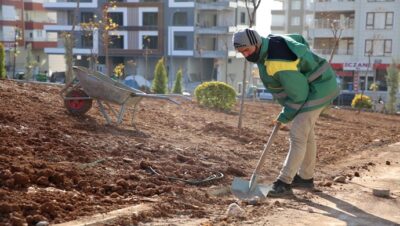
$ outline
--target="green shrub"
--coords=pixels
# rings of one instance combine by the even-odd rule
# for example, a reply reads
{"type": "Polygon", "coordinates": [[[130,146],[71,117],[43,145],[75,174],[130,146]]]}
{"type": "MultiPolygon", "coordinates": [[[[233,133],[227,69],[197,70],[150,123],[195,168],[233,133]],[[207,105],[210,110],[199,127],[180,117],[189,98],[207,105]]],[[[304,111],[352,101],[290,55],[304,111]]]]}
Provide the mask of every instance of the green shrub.
{"type": "Polygon", "coordinates": [[[5,58],[5,51],[4,47],[2,43],[0,43],[0,79],[5,79],[6,77],[5,58]]]}
{"type": "Polygon", "coordinates": [[[356,94],[352,101],[351,105],[353,108],[357,108],[359,109],[364,108],[368,108],[368,109],[372,107],[372,103],[370,97],[369,97],[365,95],[360,94],[356,94]]]}
{"type": "Polygon", "coordinates": [[[47,81],[47,77],[46,74],[42,74],[40,73],[35,75],[37,81],[46,82],[47,81]]]}
{"type": "Polygon", "coordinates": [[[177,94],[182,94],[182,71],[180,68],[177,72],[176,77],[172,91],[172,93],[177,94]]]}
{"type": "Polygon", "coordinates": [[[152,91],[157,94],[166,94],[167,92],[167,83],[168,77],[167,79],[167,74],[164,63],[164,58],[161,58],[157,63],[154,72],[154,79],[152,85],[152,91]]]}
{"type": "Polygon", "coordinates": [[[196,99],[199,104],[203,106],[220,110],[231,110],[236,102],[236,93],[232,86],[222,82],[213,81],[211,82],[206,82],[196,87],[194,92],[196,99]]]}

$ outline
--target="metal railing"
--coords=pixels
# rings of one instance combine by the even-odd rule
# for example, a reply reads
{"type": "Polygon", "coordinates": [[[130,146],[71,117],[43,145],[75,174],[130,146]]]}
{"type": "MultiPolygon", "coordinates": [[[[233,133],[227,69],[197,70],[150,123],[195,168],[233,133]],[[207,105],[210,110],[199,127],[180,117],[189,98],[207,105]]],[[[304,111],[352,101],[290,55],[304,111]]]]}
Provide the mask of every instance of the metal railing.
{"type": "Polygon", "coordinates": [[[331,28],[333,23],[339,23],[340,27],[344,29],[353,29],[354,27],[354,19],[346,18],[348,19],[340,20],[322,19],[315,19],[314,24],[314,28],[330,29],[331,28]]]}
{"type": "Polygon", "coordinates": [[[337,3],[344,2],[353,2],[356,0],[318,0],[315,2],[321,3],[328,2],[326,3],[330,2],[328,3],[339,2],[337,3]]]}
{"type": "MultiPolygon", "coordinates": [[[[353,55],[353,49],[336,49],[334,53],[336,55],[353,55]]],[[[320,49],[316,48],[318,49],[313,49],[314,52],[318,54],[326,55],[330,55],[332,51],[332,49],[320,49]]]]}

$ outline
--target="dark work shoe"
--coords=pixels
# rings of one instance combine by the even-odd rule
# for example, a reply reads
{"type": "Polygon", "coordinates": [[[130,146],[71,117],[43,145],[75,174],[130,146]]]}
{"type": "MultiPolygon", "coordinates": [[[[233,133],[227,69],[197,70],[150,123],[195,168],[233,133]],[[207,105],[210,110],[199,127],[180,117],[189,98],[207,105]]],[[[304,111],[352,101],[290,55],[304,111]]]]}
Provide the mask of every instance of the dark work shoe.
{"type": "Polygon", "coordinates": [[[296,174],[292,182],[292,187],[295,188],[314,188],[314,185],[313,178],[309,179],[305,179],[301,178],[298,174],[296,174]]]}
{"type": "Polygon", "coordinates": [[[291,185],[284,182],[278,179],[278,180],[274,182],[272,188],[269,192],[267,196],[270,197],[281,197],[287,195],[292,195],[293,193],[292,188],[291,190],[291,185]]]}

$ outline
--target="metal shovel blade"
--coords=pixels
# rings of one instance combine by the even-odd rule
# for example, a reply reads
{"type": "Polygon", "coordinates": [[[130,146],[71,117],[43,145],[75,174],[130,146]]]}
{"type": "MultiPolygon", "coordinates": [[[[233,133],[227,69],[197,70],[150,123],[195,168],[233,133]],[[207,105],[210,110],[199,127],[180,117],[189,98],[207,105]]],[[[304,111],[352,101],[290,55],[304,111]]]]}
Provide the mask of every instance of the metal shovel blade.
{"type": "Polygon", "coordinates": [[[234,196],[242,200],[265,199],[272,188],[272,185],[263,185],[254,183],[253,185],[251,181],[244,180],[240,178],[236,177],[235,177],[232,183],[231,187],[231,191],[234,196]]]}
{"type": "Polygon", "coordinates": [[[260,169],[265,160],[267,151],[272,144],[273,139],[277,133],[279,129],[280,124],[278,121],[275,125],[266,145],[265,146],[261,156],[253,173],[250,182],[239,178],[234,178],[231,187],[231,191],[233,195],[240,199],[244,200],[261,199],[266,198],[270,190],[272,190],[272,185],[261,185],[257,184],[257,176],[260,169]]]}

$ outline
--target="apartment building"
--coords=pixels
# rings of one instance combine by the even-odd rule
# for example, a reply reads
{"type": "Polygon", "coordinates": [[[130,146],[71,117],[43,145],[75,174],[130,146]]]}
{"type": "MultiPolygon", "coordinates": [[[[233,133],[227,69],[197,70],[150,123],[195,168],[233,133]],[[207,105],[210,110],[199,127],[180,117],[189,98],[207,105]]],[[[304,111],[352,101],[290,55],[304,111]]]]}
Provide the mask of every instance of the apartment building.
{"type": "Polygon", "coordinates": [[[57,25],[50,25],[45,27],[46,31],[56,34],[58,38],[57,46],[53,48],[46,48],[45,52],[51,55],[51,59],[55,62],[53,70],[65,71],[65,64],[60,64],[65,53],[64,40],[63,36],[67,33],[71,33],[74,26],[74,45],[73,52],[75,65],[90,67],[93,59],[97,60],[95,69],[102,72],[107,73],[106,56],[107,54],[110,62],[109,66],[111,71],[117,65],[121,63],[125,64],[125,70],[126,74],[139,74],[147,78],[152,74],[148,69],[159,59],[163,56],[164,47],[163,42],[164,31],[162,23],[163,19],[163,5],[161,2],[149,1],[118,1],[112,4],[107,1],[87,0],[80,1],[77,9],[77,1],[67,1],[59,0],[45,3],[44,7],[57,13],[57,25]],[[114,30],[107,31],[101,25],[91,30],[83,30],[80,23],[86,23],[92,21],[98,25],[103,24],[107,17],[119,26],[114,30]],[[108,36],[108,42],[104,38],[104,34],[107,32],[108,36]]]}
{"type": "MultiPolygon", "coordinates": [[[[247,14],[246,6],[244,1],[230,0],[207,0],[185,1],[169,0],[166,6],[166,22],[165,26],[168,30],[167,45],[167,53],[171,67],[170,72],[171,76],[175,74],[178,68],[182,68],[187,82],[196,85],[196,82],[215,80],[226,82],[234,87],[239,94],[241,92],[243,73],[244,58],[235,51],[232,44],[232,35],[237,29],[248,27],[249,21],[247,14]]],[[[252,78],[250,75],[251,67],[247,67],[247,74],[248,81],[246,85],[252,84],[252,78]]]]}
{"type": "Polygon", "coordinates": [[[272,10],[272,22],[271,31],[275,33],[289,33],[296,32],[302,34],[309,42],[315,52],[327,59],[331,59],[331,53],[335,45],[335,40],[339,39],[331,63],[337,74],[343,91],[356,92],[363,90],[375,97],[386,98],[387,85],[385,77],[386,69],[393,60],[400,61],[400,27],[398,23],[400,19],[400,0],[395,0],[278,0],[282,7],[277,10],[272,10]],[[378,84],[378,92],[369,92],[372,83],[378,84]]]}
{"type": "Polygon", "coordinates": [[[33,70],[34,74],[45,73],[48,68],[48,61],[47,56],[44,52],[44,48],[48,47],[55,46],[56,37],[48,36],[44,29],[44,25],[56,23],[55,14],[49,13],[44,10],[42,0],[0,0],[0,41],[5,45],[6,53],[6,67],[9,77],[15,77],[20,73],[24,73],[26,65],[27,47],[30,46],[33,57],[36,62],[33,70]]]}
{"type": "MultiPolygon", "coordinates": [[[[243,0],[128,0],[119,0],[111,6],[106,0],[81,0],[77,10],[77,1],[51,0],[43,5],[46,9],[57,13],[57,24],[46,26],[46,31],[57,35],[59,40],[56,48],[45,48],[46,53],[50,54],[54,66],[63,66],[61,57],[65,54],[64,43],[61,37],[67,31],[71,31],[74,19],[76,21],[74,34],[75,40],[74,56],[76,65],[89,66],[89,58],[94,54],[98,56],[97,70],[105,72],[107,68],[105,57],[105,46],[100,29],[93,32],[92,36],[87,36],[80,27],[80,23],[98,19],[102,17],[102,10],[106,5],[110,6],[107,11],[110,18],[119,25],[117,29],[109,32],[112,42],[109,46],[108,53],[111,69],[121,62],[125,65],[125,74],[141,75],[147,79],[152,80],[154,72],[154,66],[162,56],[165,60],[169,77],[169,85],[172,86],[177,71],[182,68],[185,88],[191,92],[201,81],[218,80],[232,84],[239,92],[242,81],[244,59],[235,52],[231,40],[234,31],[249,24],[245,3],[243,0]]],[[[250,66],[246,72],[250,74],[250,66]]],[[[51,70],[65,70],[65,68],[56,69],[51,70]]]]}

